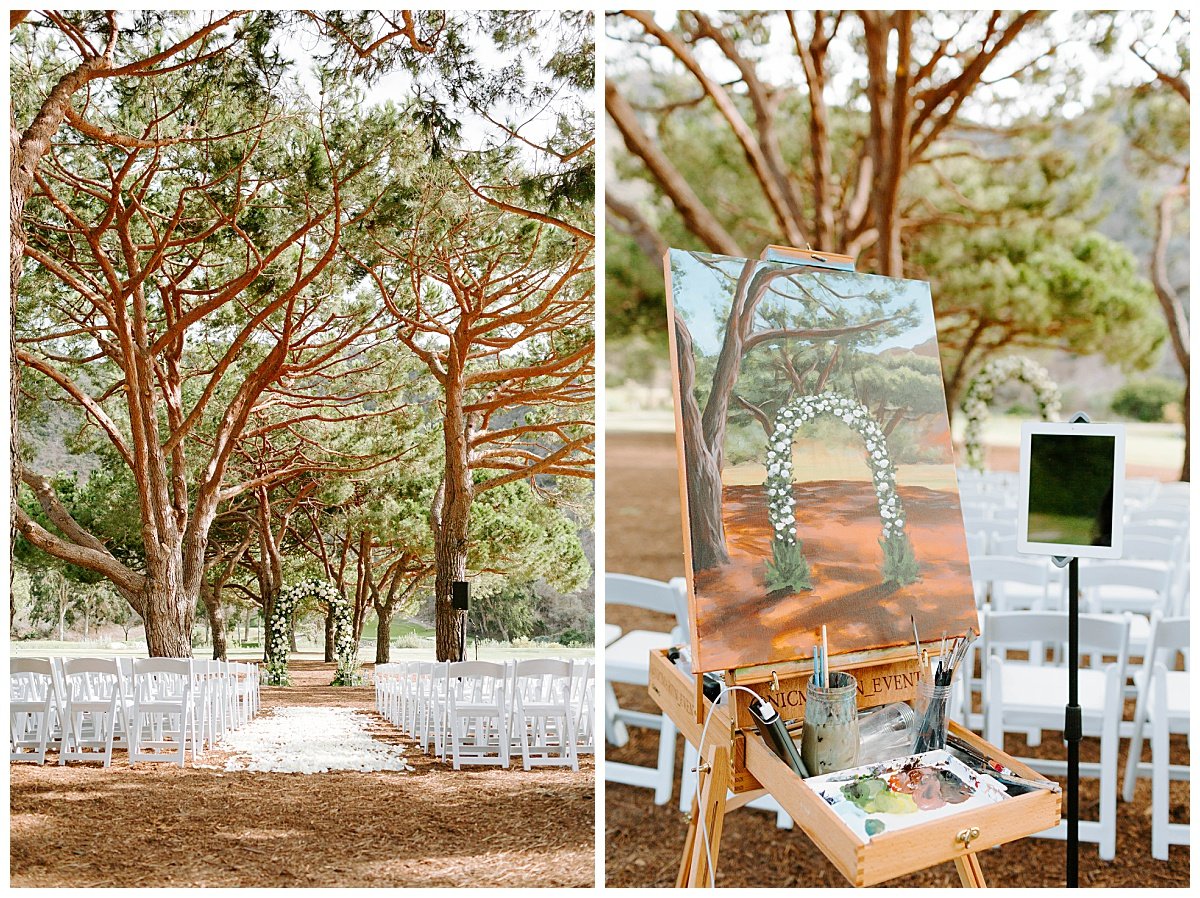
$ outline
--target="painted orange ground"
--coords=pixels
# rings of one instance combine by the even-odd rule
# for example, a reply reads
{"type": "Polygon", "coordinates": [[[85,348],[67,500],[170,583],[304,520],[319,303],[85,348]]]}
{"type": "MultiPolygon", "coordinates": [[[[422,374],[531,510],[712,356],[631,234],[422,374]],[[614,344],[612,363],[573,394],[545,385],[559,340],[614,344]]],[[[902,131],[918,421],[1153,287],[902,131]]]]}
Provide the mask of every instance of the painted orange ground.
{"type": "Polygon", "coordinates": [[[978,627],[957,493],[914,486],[898,487],[907,518],[907,531],[922,572],[919,581],[904,587],[882,582],[881,526],[872,484],[862,481],[815,481],[795,485],[797,530],[809,563],[813,590],[792,595],[768,594],[764,581],[765,561],[771,557],[771,534],[762,486],[725,486],[723,514],[730,565],[696,575],[702,657],[697,659],[699,669],[714,670],[809,657],[822,625],[827,625],[831,655],[912,643],[912,615],[924,641],[978,627]]]}

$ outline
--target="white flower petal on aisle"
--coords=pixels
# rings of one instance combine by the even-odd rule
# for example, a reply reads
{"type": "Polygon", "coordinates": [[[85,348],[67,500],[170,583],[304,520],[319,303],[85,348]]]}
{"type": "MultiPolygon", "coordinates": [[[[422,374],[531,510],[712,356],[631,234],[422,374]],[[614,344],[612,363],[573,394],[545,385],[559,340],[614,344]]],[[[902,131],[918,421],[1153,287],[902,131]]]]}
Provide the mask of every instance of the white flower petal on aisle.
{"type": "Polygon", "coordinates": [[[314,707],[277,708],[273,714],[257,717],[242,728],[227,735],[219,745],[220,749],[236,755],[225,763],[224,770],[313,774],[337,770],[368,772],[388,770],[401,771],[413,770],[403,759],[403,747],[374,740],[366,728],[369,718],[350,709],[314,707]]]}

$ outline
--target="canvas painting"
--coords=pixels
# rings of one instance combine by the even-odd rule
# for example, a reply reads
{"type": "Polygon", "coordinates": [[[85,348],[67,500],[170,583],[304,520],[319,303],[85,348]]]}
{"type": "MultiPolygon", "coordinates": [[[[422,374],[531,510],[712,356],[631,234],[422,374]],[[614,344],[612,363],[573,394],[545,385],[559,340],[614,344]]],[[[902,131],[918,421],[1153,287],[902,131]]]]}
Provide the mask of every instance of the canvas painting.
{"type": "Polygon", "coordinates": [[[989,775],[975,773],[943,749],[914,756],[809,778],[804,782],[820,795],[864,844],[876,836],[1000,802],[1009,797],[1004,787],[989,775]]]}
{"type": "Polygon", "coordinates": [[[719,670],[808,657],[825,624],[832,656],[912,644],[914,619],[924,642],[978,628],[929,288],[926,283],[780,261],[758,261],[672,249],[668,277],[685,503],[692,582],[691,622],[696,670],[719,670]]]}

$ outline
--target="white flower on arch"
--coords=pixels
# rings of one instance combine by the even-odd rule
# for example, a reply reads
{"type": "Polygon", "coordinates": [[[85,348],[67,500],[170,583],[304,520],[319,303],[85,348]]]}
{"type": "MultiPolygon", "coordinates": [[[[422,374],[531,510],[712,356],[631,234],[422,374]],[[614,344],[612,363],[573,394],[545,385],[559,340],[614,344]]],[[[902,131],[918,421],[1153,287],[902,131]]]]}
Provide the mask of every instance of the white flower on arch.
{"type": "Polygon", "coordinates": [[[309,578],[283,590],[275,600],[268,625],[268,659],[265,669],[265,682],[270,685],[287,685],[289,681],[287,666],[290,649],[288,638],[288,624],[300,602],[311,596],[331,606],[334,618],[334,652],[337,664],[335,684],[350,685],[357,669],[356,649],[353,632],[351,606],[333,583],[317,578],[309,578]]]}
{"type": "Polygon", "coordinates": [[[1033,389],[1042,421],[1056,421],[1061,413],[1061,392],[1046,369],[1027,357],[1014,355],[997,358],[988,363],[971,379],[960,407],[967,414],[964,444],[967,466],[979,471],[984,471],[982,430],[989,413],[988,406],[994,397],[997,386],[1015,379],[1024,382],[1033,389]]]}
{"type": "Polygon", "coordinates": [[[815,396],[807,396],[791,402],[776,414],[775,433],[784,432],[786,442],[782,451],[776,450],[777,438],[767,454],[767,478],[764,484],[768,494],[768,516],[776,541],[790,546],[796,544],[797,538],[793,512],[793,472],[790,444],[800,426],[824,413],[833,414],[857,432],[868,446],[867,459],[872,468],[873,480],[885,539],[894,532],[903,533],[904,516],[901,501],[895,488],[893,466],[889,458],[885,437],[867,409],[855,401],[832,391],[827,391],[815,396]]]}

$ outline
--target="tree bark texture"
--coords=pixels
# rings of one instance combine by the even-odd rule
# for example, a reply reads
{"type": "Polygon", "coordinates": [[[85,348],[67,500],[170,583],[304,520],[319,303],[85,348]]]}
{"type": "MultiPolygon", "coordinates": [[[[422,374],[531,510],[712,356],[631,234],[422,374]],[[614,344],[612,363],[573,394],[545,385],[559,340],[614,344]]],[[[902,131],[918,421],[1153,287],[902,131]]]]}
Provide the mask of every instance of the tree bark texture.
{"type": "MultiPolygon", "coordinates": [[[[435,569],[436,648],[438,661],[461,661],[466,613],[454,610],[452,604],[453,582],[467,580],[468,538],[470,511],[474,496],[469,457],[470,447],[469,420],[463,409],[464,399],[462,381],[451,377],[446,382],[444,434],[445,460],[443,480],[435,497],[432,518],[434,535],[435,569]]],[[[461,371],[461,364],[450,369],[461,371]]],[[[452,358],[458,350],[452,347],[452,358]]]]}
{"type": "Polygon", "coordinates": [[[331,605],[326,612],[324,630],[324,662],[331,663],[336,660],[335,643],[335,616],[334,609],[331,605]]]}
{"type": "Polygon", "coordinates": [[[386,664],[390,662],[390,629],[392,618],[392,613],[390,609],[376,605],[377,620],[375,665],[386,664]]]}
{"type": "Polygon", "coordinates": [[[201,595],[206,609],[208,622],[211,630],[213,651],[212,655],[213,660],[228,661],[227,644],[226,612],[220,596],[220,588],[215,585],[206,585],[202,590],[201,595]]]}

